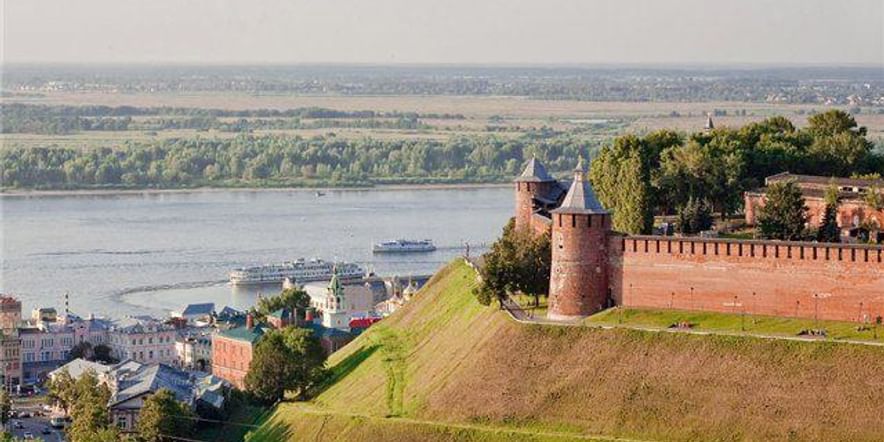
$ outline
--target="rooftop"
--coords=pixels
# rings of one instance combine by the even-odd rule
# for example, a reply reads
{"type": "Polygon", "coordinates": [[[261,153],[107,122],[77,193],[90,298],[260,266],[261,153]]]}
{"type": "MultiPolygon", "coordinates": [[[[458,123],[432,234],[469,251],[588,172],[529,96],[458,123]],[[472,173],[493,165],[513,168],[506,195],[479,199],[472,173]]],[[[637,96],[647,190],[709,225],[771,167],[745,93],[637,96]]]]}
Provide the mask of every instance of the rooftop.
{"type": "Polygon", "coordinates": [[[884,180],[880,179],[861,179],[853,178],[831,177],[795,174],[787,172],[783,172],[766,178],[766,184],[792,180],[799,184],[804,184],[827,185],[833,184],[837,186],[868,187],[884,187],[884,180]]]}
{"type": "Polygon", "coordinates": [[[521,175],[514,181],[521,182],[550,182],[555,181],[548,173],[542,163],[534,157],[527,164],[521,175]]]}
{"type": "Polygon", "coordinates": [[[252,344],[256,343],[268,330],[266,326],[260,324],[250,328],[244,326],[232,328],[231,329],[219,332],[218,335],[225,338],[241,341],[248,342],[252,344]]]}
{"type": "Polygon", "coordinates": [[[200,303],[196,304],[189,304],[182,310],[181,315],[184,316],[195,316],[210,315],[214,313],[215,307],[214,303],[200,303]]]}
{"type": "Polygon", "coordinates": [[[152,393],[162,389],[166,389],[172,392],[178,401],[190,404],[194,399],[193,383],[188,373],[164,364],[143,365],[131,374],[122,374],[117,381],[117,388],[110,401],[111,406],[115,405],[146,393],[152,393]]]}
{"type": "Polygon", "coordinates": [[[585,178],[586,172],[580,163],[575,171],[575,178],[567,194],[559,207],[551,211],[555,213],[590,214],[606,214],[608,213],[602,206],[595,195],[591,185],[585,178]]]}

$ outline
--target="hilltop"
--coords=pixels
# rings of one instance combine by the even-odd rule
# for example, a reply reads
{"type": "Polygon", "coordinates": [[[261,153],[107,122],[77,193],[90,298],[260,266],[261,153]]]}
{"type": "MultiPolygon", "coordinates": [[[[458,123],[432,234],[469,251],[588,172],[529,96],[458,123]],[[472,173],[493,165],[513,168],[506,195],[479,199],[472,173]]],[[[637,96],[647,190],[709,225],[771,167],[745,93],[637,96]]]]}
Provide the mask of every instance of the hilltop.
{"type": "Polygon", "coordinates": [[[318,439],[322,440],[562,440],[622,438],[644,440],[877,440],[884,434],[884,377],[879,370],[884,348],[830,343],[798,342],[727,336],[702,336],[617,329],[523,325],[510,320],[504,312],[480,305],[474,300],[475,273],[460,260],[440,271],[410,304],[372,328],[331,358],[334,375],[326,390],[310,403],[282,403],[249,441],[318,439]]]}

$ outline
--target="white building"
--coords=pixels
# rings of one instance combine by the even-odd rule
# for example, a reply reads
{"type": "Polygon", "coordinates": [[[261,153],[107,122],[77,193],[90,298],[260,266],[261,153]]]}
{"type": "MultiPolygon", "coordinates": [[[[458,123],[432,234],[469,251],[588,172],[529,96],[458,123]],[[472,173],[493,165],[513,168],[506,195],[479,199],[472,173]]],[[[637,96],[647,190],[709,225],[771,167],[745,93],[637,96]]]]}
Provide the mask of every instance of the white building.
{"type": "Polygon", "coordinates": [[[176,339],[176,331],[174,327],[151,317],[141,316],[130,316],[114,323],[109,332],[111,355],[115,358],[121,360],[129,359],[143,363],[173,363],[176,357],[175,343],[176,339]]]}
{"type": "Polygon", "coordinates": [[[341,330],[349,331],[349,323],[351,318],[368,316],[373,313],[375,295],[371,288],[363,284],[343,285],[336,274],[328,284],[316,283],[305,284],[304,289],[311,298],[311,305],[320,317],[322,325],[327,328],[335,328],[341,330]]]}

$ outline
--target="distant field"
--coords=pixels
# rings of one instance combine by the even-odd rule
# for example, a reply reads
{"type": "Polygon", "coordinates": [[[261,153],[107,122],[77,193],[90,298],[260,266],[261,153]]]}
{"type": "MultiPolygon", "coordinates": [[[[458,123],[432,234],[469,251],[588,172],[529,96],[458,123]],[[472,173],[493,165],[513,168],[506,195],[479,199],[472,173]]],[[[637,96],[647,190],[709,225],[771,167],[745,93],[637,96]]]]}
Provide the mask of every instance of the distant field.
{"type": "MultiPolygon", "coordinates": [[[[428,121],[432,126],[461,128],[459,130],[483,130],[492,118],[496,119],[496,124],[504,126],[535,127],[545,126],[563,128],[585,124],[587,120],[629,119],[629,130],[641,131],[663,128],[675,128],[685,130],[697,130],[703,127],[706,113],[717,109],[727,111],[728,116],[714,117],[716,124],[723,126],[738,126],[774,115],[784,115],[800,126],[806,122],[806,113],[833,108],[828,106],[760,103],[718,102],[604,102],[537,99],[519,97],[473,96],[355,96],[253,95],[228,93],[174,94],[59,93],[50,93],[40,97],[19,97],[2,99],[6,102],[79,105],[136,106],[142,107],[163,106],[229,109],[233,110],[256,109],[287,109],[303,107],[319,107],[340,110],[364,110],[433,113],[460,113],[467,118],[462,121],[428,121]],[[744,111],[747,115],[736,116],[736,111],[744,111]]],[[[872,138],[884,136],[884,115],[861,113],[855,117],[860,124],[867,126],[872,138]]],[[[395,134],[391,136],[412,136],[407,133],[395,134]]]]}

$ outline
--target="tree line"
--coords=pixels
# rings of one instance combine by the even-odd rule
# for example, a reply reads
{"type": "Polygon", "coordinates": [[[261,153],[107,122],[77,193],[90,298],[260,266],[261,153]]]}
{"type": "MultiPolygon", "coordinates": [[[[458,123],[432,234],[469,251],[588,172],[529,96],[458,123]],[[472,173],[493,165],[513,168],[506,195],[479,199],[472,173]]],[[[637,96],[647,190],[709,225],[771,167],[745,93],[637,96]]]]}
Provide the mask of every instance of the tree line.
{"type": "Polygon", "coordinates": [[[173,107],[97,106],[39,105],[12,103],[0,107],[0,127],[4,133],[64,134],[86,131],[111,131],[187,129],[233,131],[237,132],[264,129],[305,129],[342,127],[408,129],[417,129],[426,127],[420,119],[464,119],[464,115],[447,113],[383,112],[368,110],[345,111],[316,107],[307,107],[281,110],[273,109],[233,110],[173,107]]]}
{"type": "Polygon", "coordinates": [[[613,212],[613,223],[616,230],[637,234],[650,232],[655,215],[675,214],[688,208],[696,216],[702,216],[703,209],[696,201],[702,201],[718,214],[726,216],[742,209],[742,192],[763,185],[766,177],[782,172],[838,177],[855,176],[884,173],[884,155],[873,150],[873,145],[866,137],[866,128],[858,126],[854,118],[845,112],[834,110],[809,117],[807,126],[799,130],[785,117],[774,117],[736,129],[724,128],[687,135],[669,130],[657,131],[642,137],[633,135],[620,136],[603,148],[591,166],[590,179],[602,203],[613,212]]]}
{"type": "Polygon", "coordinates": [[[493,136],[458,136],[446,140],[364,139],[346,140],[331,135],[309,138],[286,135],[259,136],[242,134],[230,139],[205,138],[171,139],[144,142],[128,141],[117,147],[78,149],[54,146],[50,147],[8,148],[0,151],[3,186],[11,188],[161,187],[222,186],[244,185],[255,186],[366,185],[377,183],[480,182],[508,180],[519,172],[524,160],[534,155],[545,160],[552,170],[569,170],[580,156],[586,157],[595,146],[592,141],[573,134],[543,131],[512,138],[493,136]]]}

